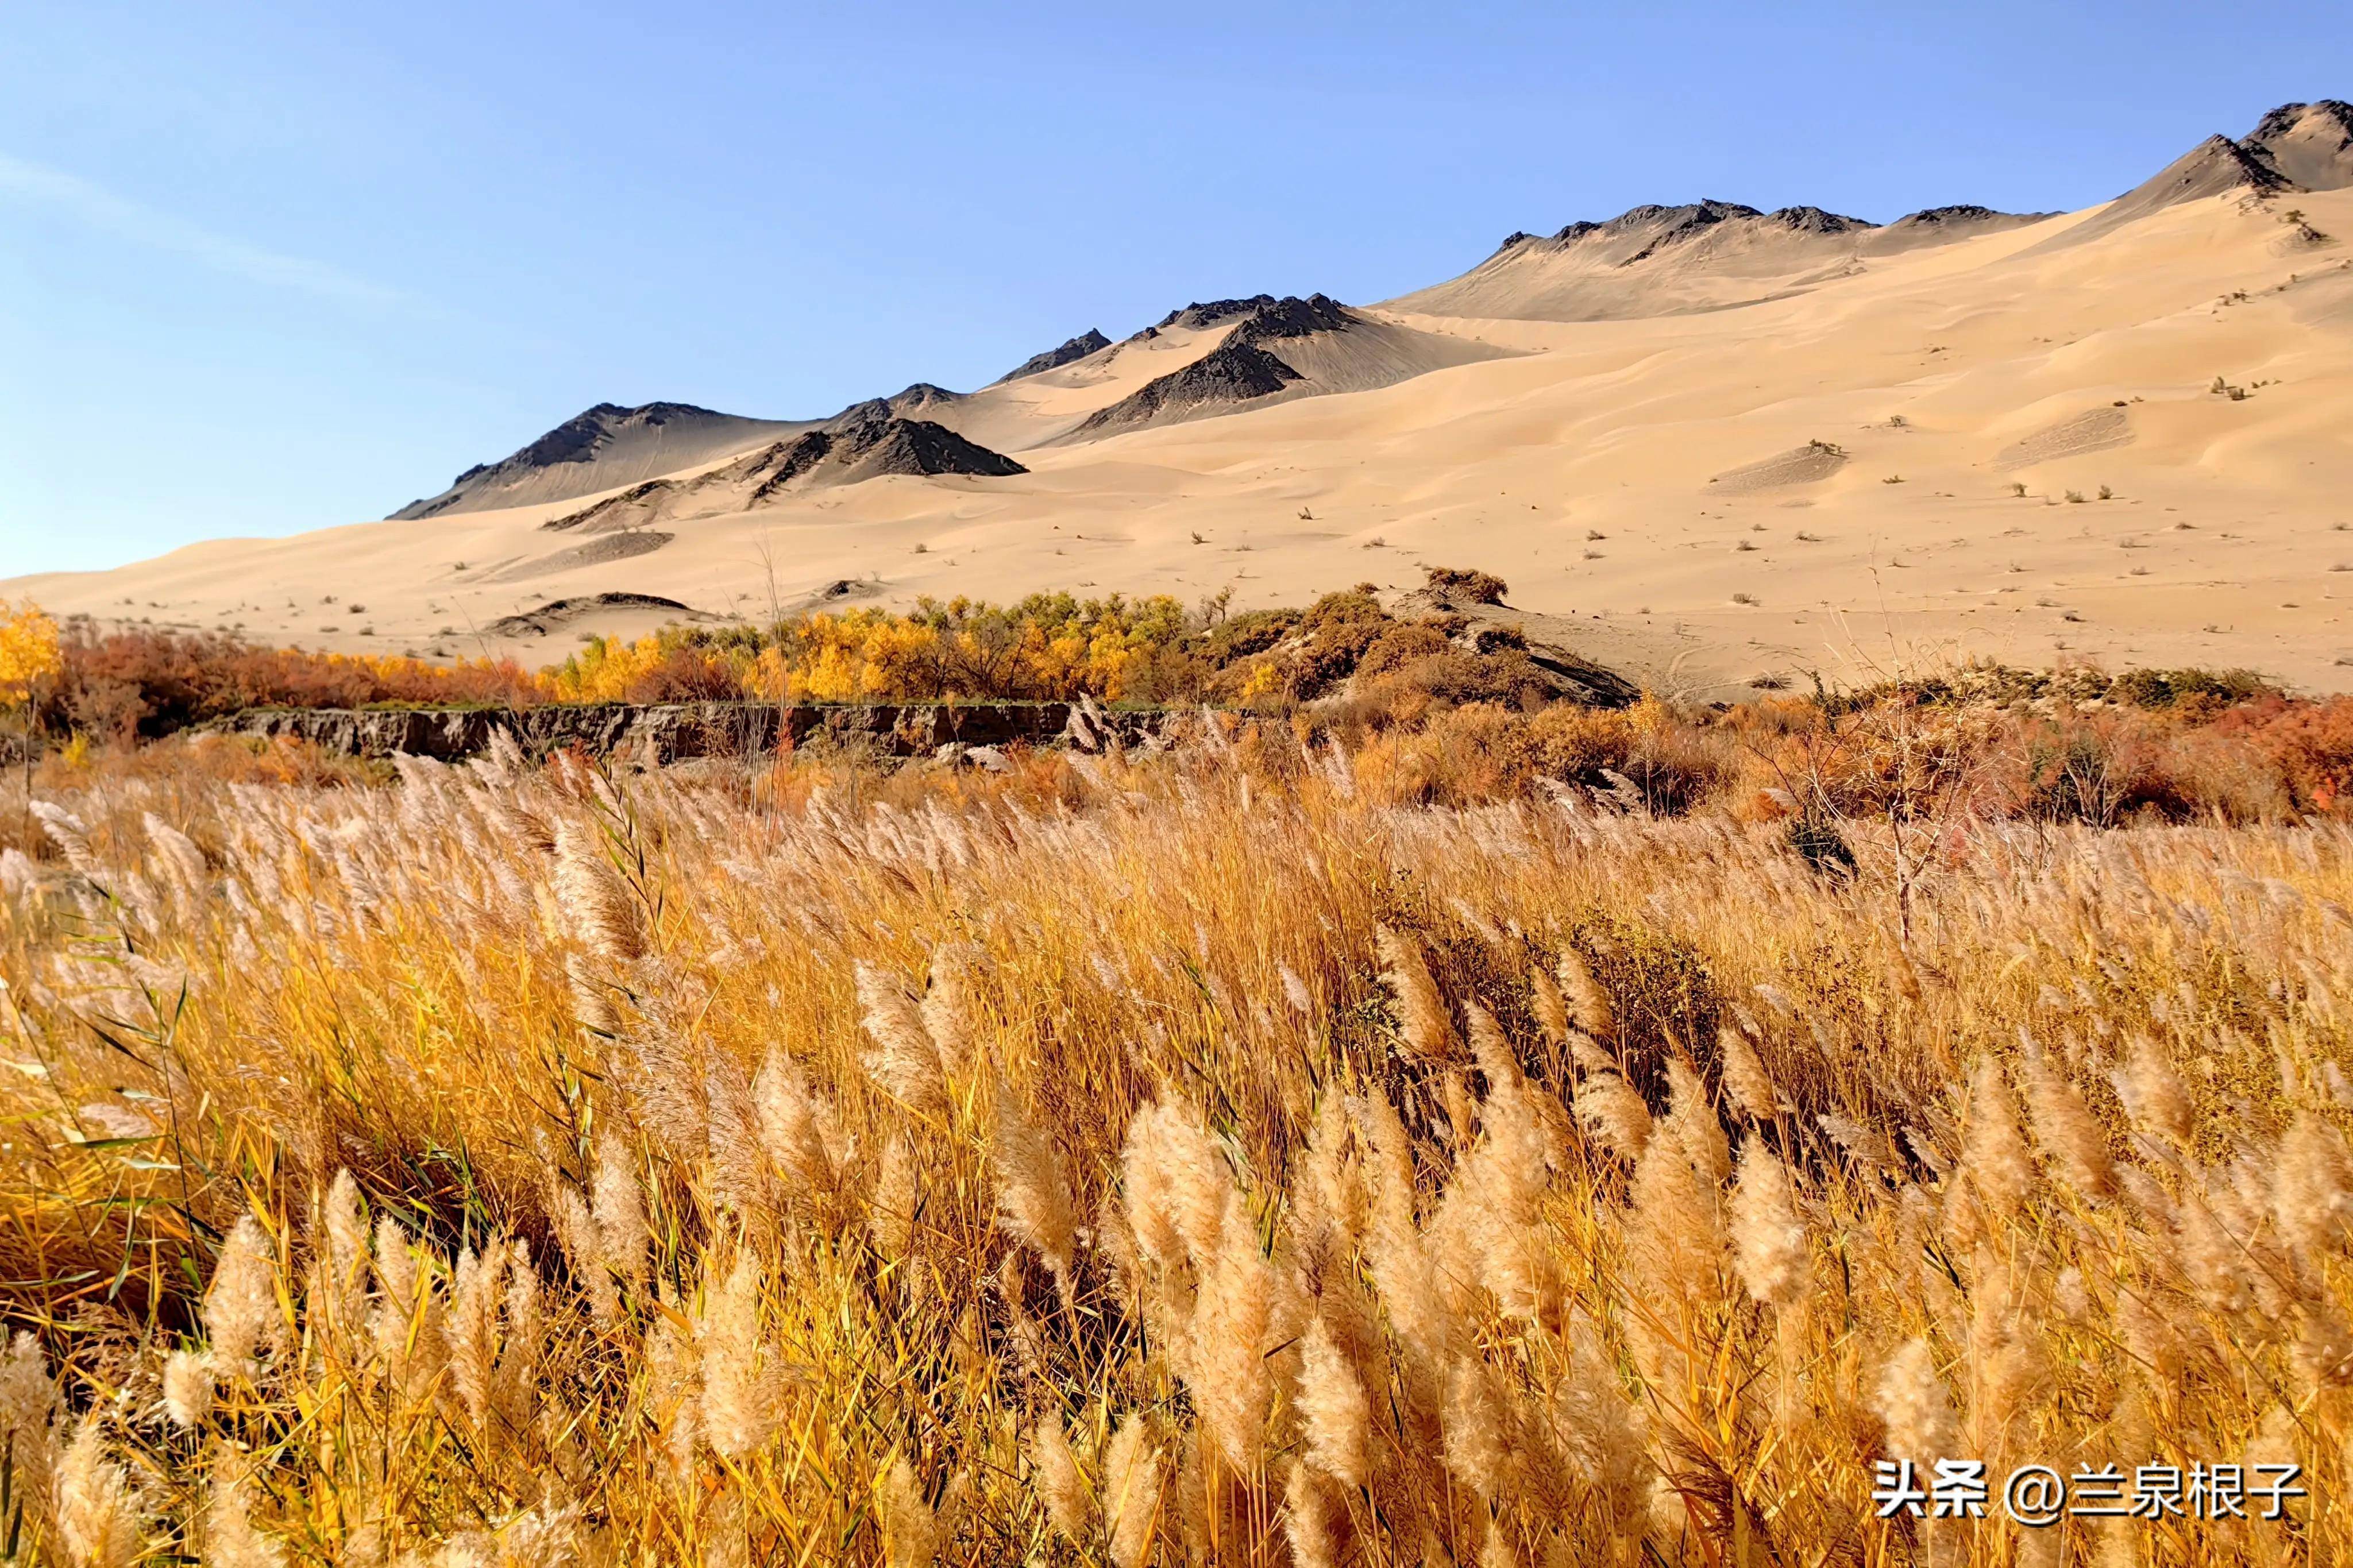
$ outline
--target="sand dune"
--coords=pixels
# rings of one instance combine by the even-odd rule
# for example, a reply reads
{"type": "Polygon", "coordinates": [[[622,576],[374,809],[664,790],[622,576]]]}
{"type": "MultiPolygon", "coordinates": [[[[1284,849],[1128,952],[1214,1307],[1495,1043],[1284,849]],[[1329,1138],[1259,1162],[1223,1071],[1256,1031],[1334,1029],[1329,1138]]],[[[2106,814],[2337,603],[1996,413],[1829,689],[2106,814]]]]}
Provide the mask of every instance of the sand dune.
{"type": "Polygon", "coordinates": [[[1327,323],[1303,300],[1295,332],[1241,329],[1284,300],[1212,301],[1174,311],[1155,327],[965,395],[911,387],[881,416],[952,433],[1026,472],[897,472],[828,485],[790,482],[754,503],[750,459],[818,426],[797,425],[718,453],[529,504],[330,529],[284,541],[217,541],[110,573],[47,575],[0,585],[64,610],[337,647],[552,656],[581,631],[649,625],[644,605],[597,608],[592,596],[626,588],[724,616],[859,595],[900,603],[923,593],[1006,596],[1039,588],[1206,595],[1229,586],[1241,605],[1290,601],[1358,580],[1409,590],[1429,563],[1493,569],[1561,645],[1671,689],[1730,698],[1752,678],[1981,653],[2025,663],[2244,664],[2314,689],[2353,685],[2353,187],[2337,177],[2335,107],[2282,110],[2231,151],[2207,146],[2140,190],[2179,184],[2169,199],[2031,220],[1967,211],[1873,228],[1822,216],[1662,209],[1616,234],[1519,243],[1529,258],[1327,323]],[[1215,416],[1078,427],[1173,376],[1240,349],[1281,363],[1303,383],[1214,406],[1215,416]],[[672,501],[599,534],[580,515],[658,480],[672,501]],[[511,636],[491,628],[559,599],[589,604],[554,631],[511,636]],[[2183,174],[2253,166],[2270,175],[2203,188],[2183,174]],[[1531,315],[1530,300],[1577,305],[1577,321],[1531,315]],[[1666,285],[1633,277],[1663,258],[1678,269],[1666,285]],[[601,540],[645,553],[592,559],[601,540]]]}

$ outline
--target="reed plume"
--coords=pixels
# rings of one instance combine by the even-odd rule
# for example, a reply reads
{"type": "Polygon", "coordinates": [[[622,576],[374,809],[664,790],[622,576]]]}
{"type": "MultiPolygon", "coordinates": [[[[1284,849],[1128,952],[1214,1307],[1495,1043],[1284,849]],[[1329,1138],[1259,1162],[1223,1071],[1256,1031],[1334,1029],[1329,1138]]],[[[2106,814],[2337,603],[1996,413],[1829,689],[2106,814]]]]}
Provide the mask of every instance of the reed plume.
{"type": "Polygon", "coordinates": [[[1001,1075],[997,1079],[990,1148],[997,1176],[997,1199],[999,1220],[1010,1236],[1035,1249],[1067,1292],[1078,1239],[1075,1207],[1059,1154],[1045,1133],[1036,1124],[1018,1094],[1001,1075]]]}
{"type": "Polygon", "coordinates": [[[1075,1546],[1087,1542],[1092,1511],[1080,1471],[1060,1411],[1050,1410],[1035,1428],[1030,1447],[1034,1484],[1050,1521],[1065,1539],[1075,1546]]]}
{"type": "Polygon", "coordinates": [[[57,1467],[54,1510],[58,1538],[75,1568],[126,1568],[142,1552],[142,1536],[136,1498],[125,1471],[109,1454],[99,1416],[93,1413],[83,1417],[57,1467]]]}
{"type": "Polygon", "coordinates": [[[941,1053],[927,1029],[921,1008],[901,983],[870,963],[858,966],[857,982],[865,1028],[875,1047],[866,1059],[867,1069],[877,1086],[917,1115],[937,1116],[945,1110],[947,1100],[941,1053]]]}
{"type": "Polygon", "coordinates": [[[1423,1058],[1439,1059],[1451,1054],[1455,1033],[1446,1007],[1418,942],[1385,925],[1376,930],[1377,949],[1383,966],[1382,974],[1395,999],[1399,1015],[1400,1038],[1409,1053],[1423,1058]]]}
{"type": "Polygon", "coordinates": [[[625,963],[640,959],[646,952],[646,935],[640,907],[604,854],[601,843],[592,832],[565,820],[555,831],[554,874],[556,891],[565,915],[587,949],[608,961],[625,963]]]}

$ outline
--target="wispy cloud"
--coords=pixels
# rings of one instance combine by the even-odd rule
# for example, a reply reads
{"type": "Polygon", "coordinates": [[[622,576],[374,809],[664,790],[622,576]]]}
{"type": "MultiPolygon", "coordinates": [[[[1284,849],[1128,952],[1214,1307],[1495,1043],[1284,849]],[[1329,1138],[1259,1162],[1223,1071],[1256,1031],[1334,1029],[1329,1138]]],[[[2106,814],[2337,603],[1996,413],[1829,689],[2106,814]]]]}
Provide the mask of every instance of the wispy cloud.
{"type": "Polygon", "coordinates": [[[60,211],[90,227],[146,247],[186,257],[222,272],[326,299],[379,306],[417,303],[407,293],[355,276],[328,263],[280,253],[234,238],[129,200],[78,176],[0,153],[0,196],[37,203],[60,211]]]}

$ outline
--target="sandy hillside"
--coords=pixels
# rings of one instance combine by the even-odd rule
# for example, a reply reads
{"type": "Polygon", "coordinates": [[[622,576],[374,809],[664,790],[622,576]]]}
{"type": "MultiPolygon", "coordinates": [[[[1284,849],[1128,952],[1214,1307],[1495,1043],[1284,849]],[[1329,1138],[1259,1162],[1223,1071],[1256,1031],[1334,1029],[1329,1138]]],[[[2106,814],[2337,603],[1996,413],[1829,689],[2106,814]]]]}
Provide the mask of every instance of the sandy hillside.
{"type": "Polygon", "coordinates": [[[1676,690],[1734,696],[1753,678],[1980,654],[2022,662],[2248,665],[2312,689],[2353,688],[2353,110],[2327,104],[2275,110],[2244,141],[2206,144],[2107,207],[2052,217],[1940,208],[1882,226],[1806,209],[1650,208],[1542,239],[1520,236],[1461,278],[1376,307],[1267,298],[1191,306],[1119,342],[1083,336],[972,395],[923,385],[827,419],[752,422],[691,409],[661,426],[617,408],[553,462],[518,452],[437,499],[434,515],[332,528],[286,540],[210,542],[120,570],[0,583],[60,610],[344,648],[559,658],[584,631],[653,625],[659,606],[596,605],[605,592],[659,595],[708,616],[760,616],[814,604],[1064,588],[1289,602],[1360,579],[1409,589],[1427,563],[1488,568],[1510,580],[1514,605],[1578,627],[1582,652],[1676,690]],[[813,429],[831,432],[817,457],[776,455],[813,429]]]}

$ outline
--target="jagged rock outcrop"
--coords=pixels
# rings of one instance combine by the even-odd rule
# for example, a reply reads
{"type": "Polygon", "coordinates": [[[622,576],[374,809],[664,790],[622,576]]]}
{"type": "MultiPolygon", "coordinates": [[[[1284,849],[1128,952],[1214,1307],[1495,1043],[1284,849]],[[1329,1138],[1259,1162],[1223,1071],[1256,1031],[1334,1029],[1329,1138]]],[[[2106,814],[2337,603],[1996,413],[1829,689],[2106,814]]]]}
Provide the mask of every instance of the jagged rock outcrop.
{"type": "Polygon", "coordinates": [[[1271,395],[1301,380],[1300,374],[1274,355],[1250,343],[1229,340],[1208,354],[1176,371],[1149,382],[1127,396],[1091,415],[1077,426],[1077,437],[1107,435],[1213,406],[1236,404],[1271,395]]]}
{"type": "Polygon", "coordinates": [[[1271,301],[1249,313],[1234,330],[1228,342],[1258,344],[1305,337],[1315,332],[1346,331],[1361,320],[1328,296],[1317,292],[1305,298],[1291,297],[1271,301]]]}
{"type": "Polygon", "coordinates": [[[884,475],[934,476],[950,474],[1008,477],[1026,473],[1028,469],[1015,459],[973,442],[937,423],[895,416],[885,419],[862,421],[829,434],[830,449],[822,456],[836,467],[828,482],[850,483],[884,475]]]}
{"type": "Polygon", "coordinates": [[[1171,311],[1147,331],[1155,334],[1161,331],[1201,329],[1225,323],[1276,305],[1277,301],[1272,295],[1262,294],[1244,299],[1230,299],[1193,302],[1171,311]]]}

